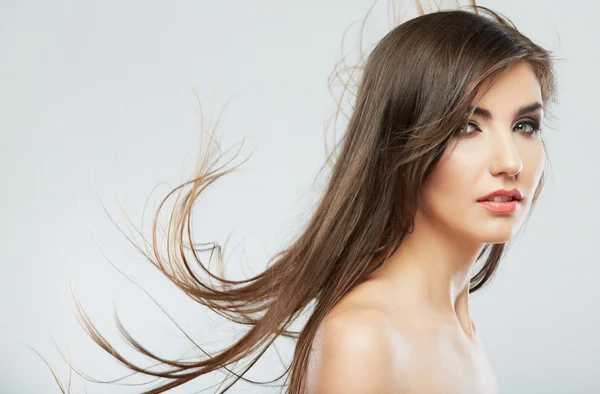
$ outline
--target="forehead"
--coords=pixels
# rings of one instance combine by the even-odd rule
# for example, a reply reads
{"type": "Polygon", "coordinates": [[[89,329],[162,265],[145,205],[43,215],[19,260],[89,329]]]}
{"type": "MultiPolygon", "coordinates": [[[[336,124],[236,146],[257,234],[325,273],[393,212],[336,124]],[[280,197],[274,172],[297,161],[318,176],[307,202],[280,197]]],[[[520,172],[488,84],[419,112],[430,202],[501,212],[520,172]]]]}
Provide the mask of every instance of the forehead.
{"type": "Polygon", "coordinates": [[[511,113],[514,109],[533,102],[542,102],[542,95],[541,86],[535,73],[529,64],[525,62],[520,62],[505,72],[494,82],[492,81],[482,84],[472,104],[489,109],[492,113],[496,113],[500,115],[503,113],[511,113]]]}

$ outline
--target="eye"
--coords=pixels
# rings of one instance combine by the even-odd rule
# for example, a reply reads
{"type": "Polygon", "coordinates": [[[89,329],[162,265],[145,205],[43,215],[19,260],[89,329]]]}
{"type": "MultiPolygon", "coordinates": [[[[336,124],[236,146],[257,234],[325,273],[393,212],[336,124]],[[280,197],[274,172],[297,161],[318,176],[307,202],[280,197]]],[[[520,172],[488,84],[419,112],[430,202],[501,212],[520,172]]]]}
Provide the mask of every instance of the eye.
{"type": "MultiPolygon", "coordinates": [[[[533,135],[541,131],[541,127],[540,122],[532,119],[526,119],[520,121],[516,123],[513,129],[518,132],[529,135],[533,135]]],[[[475,131],[481,131],[481,130],[478,124],[472,121],[469,121],[466,127],[461,128],[456,131],[459,136],[464,136],[469,137],[475,135],[475,131]]]]}
{"type": "Polygon", "coordinates": [[[516,131],[526,134],[532,135],[541,131],[540,122],[535,120],[529,119],[525,120],[522,120],[515,124],[515,127],[516,131]]]}
{"type": "Polygon", "coordinates": [[[478,124],[472,121],[469,121],[466,127],[461,128],[457,130],[457,134],[463,136],[470,136],[474,135],[476,130],[480,130],[478,124]],[[471,126],[475,128],[475,130],[469,128],[471,126]]]}

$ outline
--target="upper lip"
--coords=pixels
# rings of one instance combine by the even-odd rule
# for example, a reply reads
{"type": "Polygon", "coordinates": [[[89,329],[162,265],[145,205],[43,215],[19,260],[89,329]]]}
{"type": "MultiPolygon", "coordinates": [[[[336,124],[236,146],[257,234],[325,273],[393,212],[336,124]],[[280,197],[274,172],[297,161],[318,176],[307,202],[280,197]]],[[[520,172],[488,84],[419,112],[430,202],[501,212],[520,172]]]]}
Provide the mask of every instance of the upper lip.
{"type": "Polygon", "coordinates": [[[509,196],[513,197],[513,199],[517,200],[521,200],[522,196],[518,189],[514,189],[510,190],[500,189],[492,192],[478,199],[477,201],[481,201],[486,200],[495,196],[509,196]]]}

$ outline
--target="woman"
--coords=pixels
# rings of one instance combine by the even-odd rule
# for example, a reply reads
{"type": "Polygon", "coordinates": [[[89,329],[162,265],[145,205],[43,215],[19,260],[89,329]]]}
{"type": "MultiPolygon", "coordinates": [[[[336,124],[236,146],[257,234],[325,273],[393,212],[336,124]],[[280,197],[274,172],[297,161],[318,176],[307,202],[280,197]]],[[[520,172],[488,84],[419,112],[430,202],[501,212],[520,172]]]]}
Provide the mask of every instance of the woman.
{"type": "MultiPolygon", "coordinates": [[[[543,185],[546,151],[540,132],[540,123],[554,97],[555,84],[550,53],[521,34],[509,21],[490,10],[473,4],[473,9],[425,13],[396,27],[379,42],[366,61],[350,119],[325,192],[302,234],[290,246],[278,254],[263,273],[244,281],[230,281],[207,272],[212,282],[202,281],[190,259],[201,265],[190,231],[190,215],[195,200],[204,188],[229,171],[203,160],[196,177],[168,194],[192,186],[179,200],[169,223],[168,259],[164,259],[155,248],[152,255],[140,251],[191,298],[236,322],[251,326],[248,332],[231,346],[198,361],[163,360],[129,338],[139,351],[167,367],[166,371],[147,370],[125,359],[83,316],[83,322],[94,340],[132,370],[167,379],[160,387],[145,392],[157,394],[245,358],[250,362],[222,392],[230,388],[281,334],[298,338],[286,381],[288,393],[340,394],[365,393],[497,393],[496,381],[479,342],[477,331],[469,315],[468,294],[481,288],[493,275],[508,243],[528,217],[543,185]],[[298,333],[289,330],[290,325],[309,305],[312,309],[305,327],[298,333]],[[481,260],[482,268],[471,278],[471,269],[481,260]]],[[[156,221],[152,241],[156,246],[156,221]]]]}

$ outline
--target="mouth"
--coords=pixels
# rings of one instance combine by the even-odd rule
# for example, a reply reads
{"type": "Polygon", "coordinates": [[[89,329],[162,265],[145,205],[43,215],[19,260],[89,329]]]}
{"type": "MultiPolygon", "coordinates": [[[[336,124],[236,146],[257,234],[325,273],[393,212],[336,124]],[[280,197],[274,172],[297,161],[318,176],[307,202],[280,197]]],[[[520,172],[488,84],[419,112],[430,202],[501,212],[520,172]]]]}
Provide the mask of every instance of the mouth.
{"type": "Polygon", "coordinates": [[[520,201],[520,198],[518,198],[511,196],[496,196],[492,197],[489,197],[491,198],[476,200],[479,202],[497,202],[502,203],[514,201],[520,201]]]}
{"type": "Polygon", "coordinates": [[[479,200],[478,203],[488,210],[493,212],[500,213],[510,213],[515,212],[521,200],[510,196],[496,196],[483,200],[479,200]]]}
{"type": "Polygon", "coordinates": [[[513,190],[499,189],[494,191],[486,195],[479,198],[476,202],[486,202],[490,201],[496,203],[508,203],[514,201],[520,201],[522,198],[522,193],[516,188],[511,189],[513,190]]]}

